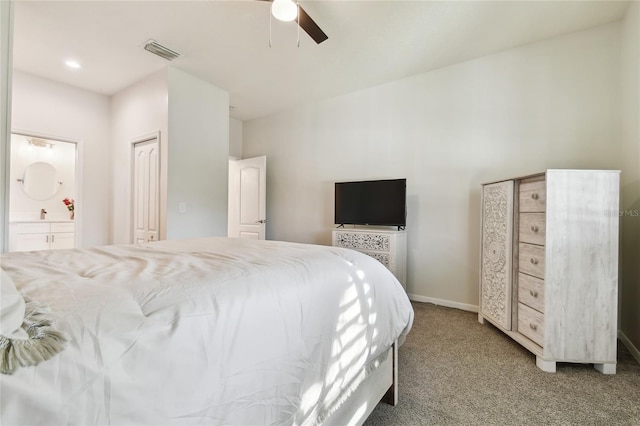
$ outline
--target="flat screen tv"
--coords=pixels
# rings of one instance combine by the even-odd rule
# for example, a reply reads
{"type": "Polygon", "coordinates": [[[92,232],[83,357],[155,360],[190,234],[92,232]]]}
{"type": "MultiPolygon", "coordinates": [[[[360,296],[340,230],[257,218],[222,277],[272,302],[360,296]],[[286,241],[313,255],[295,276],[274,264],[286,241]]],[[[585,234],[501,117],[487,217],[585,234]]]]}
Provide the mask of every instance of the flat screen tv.
{"type": "Polygon", "coordinates": [[[351,224],[363,225],[396,226],[403,229],[406,225],[406,178],[401,179],[375,180],[368,181],[335,182],[335,223],[340,225],[351,224]]]}

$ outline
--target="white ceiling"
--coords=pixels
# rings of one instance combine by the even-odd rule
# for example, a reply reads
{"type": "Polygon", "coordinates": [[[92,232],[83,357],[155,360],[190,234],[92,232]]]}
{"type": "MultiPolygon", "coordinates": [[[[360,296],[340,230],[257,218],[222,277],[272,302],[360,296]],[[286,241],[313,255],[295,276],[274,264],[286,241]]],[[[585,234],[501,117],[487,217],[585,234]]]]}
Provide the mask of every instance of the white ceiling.
{"type": "Polygon", "coordinates": [[[16,69],[110,96],[170,63],[141,49],[147,39],[154,39],[182,55],[170,64],[230,92],[233,117],[244,120],[263,116],[314,100],[335,96],[460,62],[509,48],[620,20],[628,7],[628,1],[328,1],[300,0],[301,5],[330,38],[318,46],[301,30],[298,48],[296,24],[272,20],[272,48],[269,44],[270,11],[269,3],[255,0],[211,1],[37,1],[17,0],[14,11],[14,65],[16,69]],[[81,70],[71,70],[63,64],[70,57],[82,63],[81,70]]]}

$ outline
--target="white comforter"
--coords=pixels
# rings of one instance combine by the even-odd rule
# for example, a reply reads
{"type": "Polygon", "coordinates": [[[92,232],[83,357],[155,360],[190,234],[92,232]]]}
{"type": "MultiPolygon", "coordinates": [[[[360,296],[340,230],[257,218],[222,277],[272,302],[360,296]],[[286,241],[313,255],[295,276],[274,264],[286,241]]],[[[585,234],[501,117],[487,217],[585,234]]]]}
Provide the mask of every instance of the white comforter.
{"type": "Polygon", "coordinates": [[[91,249],[14,253],[2,256],[2,266],[23,294],[51,308],[57,327],[71,338],[67,348],[50,360],[0,377],[1,425],[109,425],[245,424],[316,424],[337,407],[358,380],[366,366],[412,327],[413,312],[407,297],[397,280],[376,260],[356,252],[339,248],[276,242],[215,238],[157,242],[139,246],[110,246],[91,249]]]}

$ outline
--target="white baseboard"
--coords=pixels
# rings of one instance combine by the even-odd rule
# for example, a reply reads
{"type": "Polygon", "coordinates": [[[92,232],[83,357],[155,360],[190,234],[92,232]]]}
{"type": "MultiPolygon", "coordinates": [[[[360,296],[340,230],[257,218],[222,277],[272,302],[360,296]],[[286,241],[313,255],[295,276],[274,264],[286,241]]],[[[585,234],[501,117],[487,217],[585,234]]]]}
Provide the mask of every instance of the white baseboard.
{"type": "Polygon", "coordinates": [[[640,350],[634,346],[634,345],[630,340],[623,332],[619,331],[618,333],[618,337],[621,341],[627,348],[635,359],[640,365],[640,350]]]}
{"type": "Polygon", "coordinates": [[[476,313],[478,312],[479,307],[476,305],[467,304],[441,299],[432,298],[413,294],[409,294],[409,300],[413,301],[425,303],[431,303],[436,305],[448,307],[476,313]]]}

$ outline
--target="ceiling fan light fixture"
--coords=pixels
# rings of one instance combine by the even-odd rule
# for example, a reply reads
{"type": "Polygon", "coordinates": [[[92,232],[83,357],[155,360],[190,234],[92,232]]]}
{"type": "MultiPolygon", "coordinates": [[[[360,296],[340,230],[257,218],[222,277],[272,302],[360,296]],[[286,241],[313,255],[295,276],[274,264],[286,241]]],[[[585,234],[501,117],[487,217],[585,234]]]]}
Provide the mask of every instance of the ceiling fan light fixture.
{"type": "Polygon", "coordinates": [[[298,15],[298,6],[294,1],[290,0],[273,0],[271,7],[271,12],[273,16],[277,19],[281,21],[289,22],[295,20],[298,15]]]}

